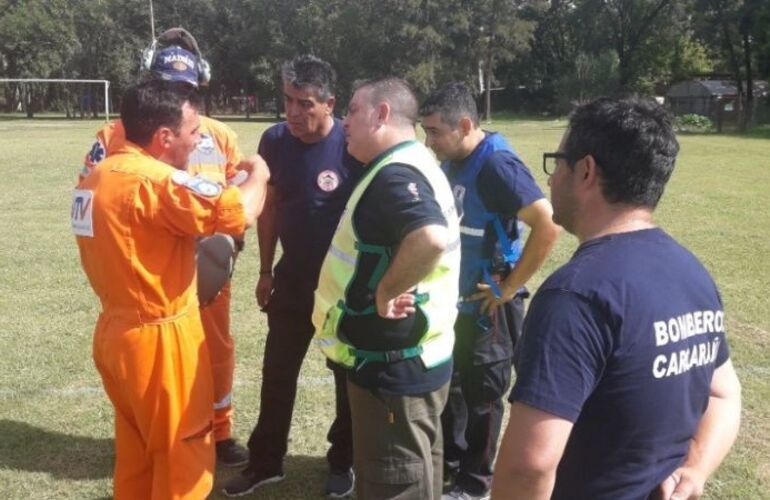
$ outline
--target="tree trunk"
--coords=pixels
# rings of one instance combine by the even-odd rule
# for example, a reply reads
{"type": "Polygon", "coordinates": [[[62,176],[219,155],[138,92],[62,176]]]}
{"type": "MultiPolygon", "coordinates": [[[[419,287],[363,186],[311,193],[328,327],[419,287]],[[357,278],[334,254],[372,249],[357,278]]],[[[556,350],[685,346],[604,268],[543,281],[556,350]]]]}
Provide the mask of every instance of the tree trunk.
{"type": "Polygon", "coordinates": [[[722,29],[724,38],[723,42],[728,53],[730,65],[736,82],[737,94],[737,98],[736,103],[739,127],[742,127],[744,108],[743,110],[744,98],[742,79],[740,69],[740,65],[736,56],[729,29],[728,21],[723,8],[722,0],[712,0],[712,4],[716,8],[722,29]]]}
{"type": "Polygon", "coordinates": [[[32,84],[27,84],[26,89],[25,96],[26,110],[26,114],[27,118],[33,118],[34,116],[32,93],[33,94],[32,84]]]}
{"type": "Polygon", "coordinates": [[[741,123],[741,131],[745,132],[753,122],[754,107],[753,104],[753,79],[751,61],[751,42],[748,30],[745,30],[742,36],[743,40],[744,59],[746,75],[746,105],[744,109],[743,119],[741,123]]]}
{"type": "MultiPolygon", "coordinates": [[[[485,121],[490,124],[492,120],[491,115],[491,98],[492,86],[491,88],[492,80],[492,58],[490,54],[487,58],[487,65],[486,63],[485,80],[486,91],[485,100],[485,121]]],[[[489,50],[491,51],[491,47],[489,50]]]]}

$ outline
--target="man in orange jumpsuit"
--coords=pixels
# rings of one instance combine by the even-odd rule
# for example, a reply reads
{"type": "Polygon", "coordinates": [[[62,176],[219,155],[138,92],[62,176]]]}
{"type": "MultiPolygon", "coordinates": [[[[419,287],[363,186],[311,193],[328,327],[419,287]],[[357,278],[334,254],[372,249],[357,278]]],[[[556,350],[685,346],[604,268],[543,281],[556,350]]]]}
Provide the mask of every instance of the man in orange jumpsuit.
{"type": "Polygon", "coordinates": [[[74,192],[71,218],[84,270],[103,307],[94,332],[93,351],[95,363],[115,409],[116,461],[114,475],[114,499],[203,499],[209,494],[213,483],[214,454],[212,438],[213,412],[211,402],[214,396],[209,356],[199,315],[195,278],[195,238],[219,232],[239,237],[254,220],[264,201],[266,169],[263,164],[252,170],[239,188],[224,188],[218,183],[185,172],[188,157],[200,141],[199,97],[194,87],[185,83],[152,81],[130,88],[123,97],[121,113],[127,141],[80,182],[74,192]]]}
{"type": "MultiPolygon", "coordinates": [[[[214,438],[216,443],[217,459],[220,464],[233,467],[245,464],[248,460],[248,451],[232,439],[232,392],[235,363],[234,342],[230,332],[230,283],[228,282],[217,297],[209,304],[202,304],[200,312],[211,359],[214,382],[214,438]]],[[[170,81],[184,81],[196,86],[208,82],[210,69],[207,62],[201,57],[197,42],[191,34],[182,28],[172,28],[161,34],[153,45],[144,52],[143,63],[149,77],[170,81]]],[[[237,143],[237,134],[224,123],[201,115],[200,142],[189,158],[186,170],[192,174],[203,174],[208,178],[221,184],[237,182],[236,175],[242,162],[260,161],[254,157],[243,159],[237,143]]],[[[97,139],[85,159],[81,179],[89,174],[98,163],[125,145],[125,130],[120,120],[107,124],[97,132],[97,139]]]]}

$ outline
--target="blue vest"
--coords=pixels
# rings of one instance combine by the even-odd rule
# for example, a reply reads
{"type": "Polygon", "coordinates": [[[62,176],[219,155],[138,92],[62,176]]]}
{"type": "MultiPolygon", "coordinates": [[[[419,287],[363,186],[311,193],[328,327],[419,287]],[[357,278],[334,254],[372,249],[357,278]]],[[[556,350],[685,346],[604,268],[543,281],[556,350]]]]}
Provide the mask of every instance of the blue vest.
{"type": "Polygon", "coordinates": [[[519,259],[522,249],[518,224],[513,224],[512,229],[506,229],[500,215],[487,210],[477,190],[477,177],[488,156],[496,151],[504,150],[513,152],[513,149],[499,133],[488,133],[482,142],[478,145],[460,168],[450,169],[450,162],[442,162],[442,168],[449,179],[454,196],[462,208],[460,232],[461,240],[460,299],[458,306],[461,313],[478,314],[480,301],[468,302],[463,299],[478,291],[477,284],[483,281],[491,285],[495,293],[499,295],[499,288],[492,279],[492,274],[504,269],[510,269],[519,259]]]}

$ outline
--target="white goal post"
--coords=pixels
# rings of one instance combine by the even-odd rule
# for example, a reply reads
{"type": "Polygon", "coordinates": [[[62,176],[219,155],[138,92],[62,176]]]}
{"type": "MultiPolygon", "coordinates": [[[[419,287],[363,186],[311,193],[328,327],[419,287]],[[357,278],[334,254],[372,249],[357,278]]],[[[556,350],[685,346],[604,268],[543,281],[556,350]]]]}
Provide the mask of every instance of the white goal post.
{"type": "Polygon", "coordinates": [[[110,81],[106,80],[88,79],[14,79],[0,78],[0,83],[99,83],[104,85],[104,112],[106,121],[109,121],[109,89],[110,81]]]}

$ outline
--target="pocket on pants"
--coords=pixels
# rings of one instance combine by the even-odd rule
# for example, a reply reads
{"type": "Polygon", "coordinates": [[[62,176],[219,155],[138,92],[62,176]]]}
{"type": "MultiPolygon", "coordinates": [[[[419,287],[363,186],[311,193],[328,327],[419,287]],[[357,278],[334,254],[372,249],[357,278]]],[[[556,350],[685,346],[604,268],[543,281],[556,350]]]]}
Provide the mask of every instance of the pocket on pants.
{"type": "Polygon", "coordinates": [[[476,332],[473,347],[473,365],[483,365],[505,360],[510,360],[512,356],[513,348],[509,326],[504,314],[503,305],[495,310],[492,317],[485,317],[488,323],[483,326],[477,323],[476,325],[476,332]]]}
{"type": "Polygon", "coordinates": [[[421,481],[424,473],[425,466],[422,461],[408,460],[395,462],[391,459],[381,459],[377,460],[369,460],[365,466],[365,475],[367,480],[373,483],[396,485],[404,485],[416,483],[421,481]]]}

